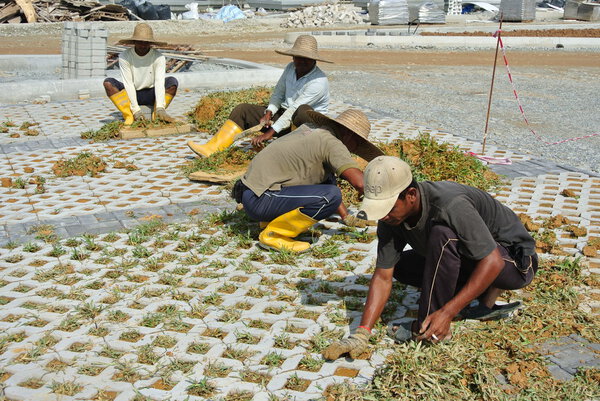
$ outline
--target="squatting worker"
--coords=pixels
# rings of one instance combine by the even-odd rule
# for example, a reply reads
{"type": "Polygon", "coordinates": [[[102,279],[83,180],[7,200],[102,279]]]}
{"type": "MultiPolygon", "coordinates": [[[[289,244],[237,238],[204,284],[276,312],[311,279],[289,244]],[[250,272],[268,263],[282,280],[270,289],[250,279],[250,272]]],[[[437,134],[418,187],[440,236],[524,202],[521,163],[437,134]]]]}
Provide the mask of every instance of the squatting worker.
{"type": "Polygon", "coordinates": [[[288,133],[294,128],[310,121],[306,115],[306,111],[311,109],[321,113],[327,113],[329,102],[329,86],[327,77],[316,65],[317,61],[329,62],[319,56],[316,39],[312,36],[308,35],[299,35],[292,48],[288,50],[274,50],[280,54],[292,56],[293,61],[286,66],[282,75],[276,85],[267,108],[261,105],[243,104],[236,106],[225,123],[212,139],[202,145],[189,140],[188,145],[193,152],[202,157],[207,157],[214,153],[225,149],[233,143],[237,134],[260,123],[264,125],[262,130],[263,134],[252,139],[252,145],[259,146],[274,136],[282,136],[288,133]]]}
{"type": "Polygon", "coordinates": [[[354,334],[329,346],[322,354],[328,359],[335,359],[348,351],[353,358],[363,352],[367,346],[371,329],[380,315],[389,297],[392,287],[392,279],[421,288],[417,321],[402,323],[393,334],[398,342],[414,339],[435,342],[451,338],[451,321],[457,316],[485,320],[507,317],[511,311],[520,306],[520,302],[496,306],[495,301],[502,291],[522,288],[531,282],[537,270],[538,264],[534,241],[515,214],[484,191],[454,182],[414,182],[408,165],[397,157],[384,156],[375,158],[367,166],[364,173],[364,198],[359,216],[378,220],[378,251],[375,271],[371,279],[369,291],[360,326],[354,334]],[[478,306],[468,307],[475,298],[480,302],[478,306]],[[408,243],[412,250],[403,250],[408,243]]]}
{"type": "Polygon", "coordinates": [[[343,219],[348,217],[347,210],[343,207],[341,192],[336,184],[335,175],[349,182],[359,193],[363,193],[363,174],[350,152],[369,159],[383,153],[367,140],[371,125],[362,111],[348,109],[334,119],[314,111],[307,111],[308,116],[315,122],[302,125],[291,135],[285,136],[273,142],[255,156],[241,180],[237,182],[234,188],[234,196],[238,202],[242,203],[246,212],[252,219],[263,222],[264,229],[259,235],[259,242],[263,248],[279,250],[285,249],[295,252],[302,252],[310,247],[309,243],[293,240],[297,236],[306,231],[319,220],[327,218],[337,211],[343,219]]]}
{"type": "Polygon", "coordinates": [[[151,46],[164,46],[166,42],[159,42],[154,40],[152,28],[147,23],[140,23],[135,26],[133,36],[128,39],[120,40],[119,44],[135,45],[119,55],[119,66],[123,82],[110,78],[105,79],[104,86],[107,95],[122,114],[126,125],[130,125],[135,121],[146,119],[139,105],[154,107],[152,118],[170,122],[175,120],[167,114],[166,109],[176,94],[179,82],[173,77],[165,77],[166,61],[164,56],[151,46]]]}

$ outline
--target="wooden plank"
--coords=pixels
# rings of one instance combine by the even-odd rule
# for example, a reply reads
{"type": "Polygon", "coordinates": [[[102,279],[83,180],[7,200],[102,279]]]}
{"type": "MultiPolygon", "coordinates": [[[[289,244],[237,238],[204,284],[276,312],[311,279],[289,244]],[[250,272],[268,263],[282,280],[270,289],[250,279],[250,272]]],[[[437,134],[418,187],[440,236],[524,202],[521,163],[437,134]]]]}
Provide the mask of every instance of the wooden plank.
{"type": "Polygon", "coordinates": [[[169,135],[188,133],[194,130],[194,125],[187,123],[186,124],[174,125],[169,125],[159,128],[140,128],[124,127],[120,130],[119,134],[119,138],[124,139],[132,139],[148,137],[157,137],[169,135]]]}
{"type": "Polygon", "coordinates": [[[37,18],[36,17],[36,13],[32,3],[31,0],[15,0],[18,6],[20,7],[24,14],[28,23],[32,23],[36,22],[37,18]]]}
{"type": "Polygon", "coordinates": [[[9,3],[0,9],[0,23],[8,20],[20,14],[20,7],[15,3],[9,3]]]}
{"type": "Polygon", "coordinates": [[[197,181],[208,182],[218,184],[226,184],[243,176],[246,170],[241,170],[236,172],[232,172],[217,174],[219,173],[210,173],[202,171],[197,171],[190,174],[188,178],[191,180],[197,181]]]}

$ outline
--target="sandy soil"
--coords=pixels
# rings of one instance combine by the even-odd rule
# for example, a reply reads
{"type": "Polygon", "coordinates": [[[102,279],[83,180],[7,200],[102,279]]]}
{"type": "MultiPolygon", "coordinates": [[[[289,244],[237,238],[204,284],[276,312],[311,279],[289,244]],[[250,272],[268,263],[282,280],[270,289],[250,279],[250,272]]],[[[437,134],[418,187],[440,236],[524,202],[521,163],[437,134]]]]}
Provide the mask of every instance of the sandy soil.
{"type": "MultiPolygon", "coordinates": [[[[397,66],[434,66],[438,65],[451,66],[484,66],[493,64],[494,51],[444,51],[419,49],[415,50],[377,49],[321,49],[322,55],[335,63],[334,69],[352,69],[378,71],[393,70],[397,66]]],[[[283,43],[284,32],[262,32],[264,33],[221,35],[223,34],[189,36],[171,36],[170,42],[192,44],[209,56],[218,57],[233,58],[279,66],[289,63],[289,58],[275,53],[273,49],[290,47],[283,43]]],[[[558,50],[534,52],[511,50],[511,64],[519,66],[566,67],[597,67],[600,63],[600,52],[569,52],[567,57],[563,51],[558,50]]],[[[17,38],[0,37],[0,54],[60,54],[60,38],[52,37],[29,36],[17,38]]],[[[109,43],[113,43],[128,35],[116,35],[110,38],[109,43]]]]}
{"type": "MultiPolygon", "coordinates": [[[[581,37],[596,38],[600,37],[600,29],[558,29],[536,30],[528,30],[524,29],[515,31],[505,30],[501,31],[503,36],[522,37],[581,37]]],[[[422,32],[421,35],[426,36],[489,36],[490,32],[475,31],[477,32],[444,33],[430,32],[422,32]]]]}

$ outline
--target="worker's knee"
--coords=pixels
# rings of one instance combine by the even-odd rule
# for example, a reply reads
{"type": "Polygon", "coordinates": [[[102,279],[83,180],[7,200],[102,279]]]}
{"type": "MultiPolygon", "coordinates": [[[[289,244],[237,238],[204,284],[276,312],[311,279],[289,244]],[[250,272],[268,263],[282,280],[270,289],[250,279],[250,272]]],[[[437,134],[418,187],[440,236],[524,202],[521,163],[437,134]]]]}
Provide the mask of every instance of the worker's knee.
{"type": "Polygon", "coordinates": [[[121,90],[119,87],[119,81],[113,78],[106,78],[103,82],[103,84],[105,91],[108,96],[111,96],[115,94],[121,90]]]}
{"type": "Polygon", "coordinates": [[[165,89],[166,93],[168,93],[173,96],[177,93],[178,85],[179,85],[178,80],[174,77],[168,76],[165,80],[165,89]]]}

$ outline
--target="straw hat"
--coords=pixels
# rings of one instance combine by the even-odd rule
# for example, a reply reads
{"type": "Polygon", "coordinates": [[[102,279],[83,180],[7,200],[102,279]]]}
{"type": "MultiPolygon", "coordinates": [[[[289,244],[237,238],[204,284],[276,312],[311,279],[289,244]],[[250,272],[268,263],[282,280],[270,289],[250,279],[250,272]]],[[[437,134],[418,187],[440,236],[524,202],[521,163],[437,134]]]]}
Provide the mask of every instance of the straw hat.
{"type": "Polygon", "coordinates": [[[156,46],[162,46],[168,44],[165,42],[159,42],[154,40],[152,28],[148,24],[144,23],[140,23],[135,26],[133,36],[128,39],[119,40],[118,44],[134,44],[137,42],[144,42],[152,44],[156,46]]]}
{"type": "Polygon", "coordinates": [[[275,50],[275,52],[285,55],[292,56],[302,57],[323,62],[332,63],[332,62],[321,58],[318,52],[317,40],[313,36],[309,35],[301,35],[297,37],[292,48],[288,50],[275,50]]]}
{"type": "Polygon", "coordinates": [[[307,115],[316,125],[323,126],[327,126],[331,128],[337,133],[341,126],[350,130],[360,138],[360,144],[354,153],[368,162],[375,158],[385,154],[381,150],[374,145],[367,139],[370,132],[370,123],[366,115],[361,111],[354,109],[348,109],[333,119],[315,111],[307,111],[307,115]]]}

